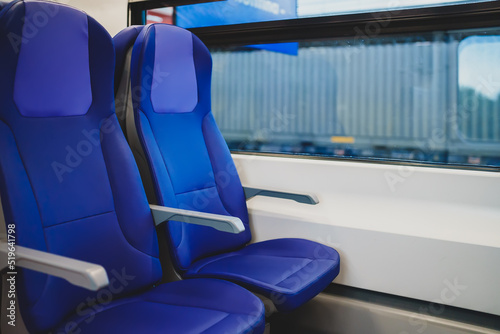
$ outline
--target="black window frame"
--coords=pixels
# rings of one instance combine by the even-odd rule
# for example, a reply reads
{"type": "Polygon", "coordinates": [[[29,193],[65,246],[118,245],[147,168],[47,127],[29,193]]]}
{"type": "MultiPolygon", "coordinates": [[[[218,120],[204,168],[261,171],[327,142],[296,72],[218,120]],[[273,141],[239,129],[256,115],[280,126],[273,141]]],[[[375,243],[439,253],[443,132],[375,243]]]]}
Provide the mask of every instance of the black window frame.
{"type": "MultiPolygon", "coordinates": [[[[369,38],[390,35],[419,34],[441,31],[496,28],[500,28],[500,0],[473,3],[437,5],[432,7],[427,7],[407,9],[396,9],[387,11],[369,12],[289,19],[272,21],[227,25],[186,29],[197,35],[208,47],[227,47],[251,44],[257,44],[341,38],[369,38]]],[[[328,156],[302,155],[279,153],[233,151],[237,154],[308,159],[377,163],[395,165],[431,167],[436,168],[459,169],[500,172],[500,167],[494,166],[483,166],[396,160],[377,158],[359,158],[328,156]]],[[[150,9],[208,2],[215,0],[191,0],[187,1],[177,0],[160,1],[154,0],[137,0],[129,3],[129,21],[131,25],[137,24],[144,25],[146,20],[146,11],[150,9]]]]}

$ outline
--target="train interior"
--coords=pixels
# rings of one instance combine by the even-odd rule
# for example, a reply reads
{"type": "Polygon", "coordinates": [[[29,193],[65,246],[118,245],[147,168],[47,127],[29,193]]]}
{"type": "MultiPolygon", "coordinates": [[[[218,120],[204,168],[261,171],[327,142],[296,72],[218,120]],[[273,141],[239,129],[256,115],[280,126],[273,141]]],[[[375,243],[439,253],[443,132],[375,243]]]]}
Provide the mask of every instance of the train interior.
{"type": "Polygon", "coordinates": [[[500,1],[488,0],[215,0],[17,0],[0,2],[0,208],[1,333],[136,333],[479,334],[500,334],[500,1]]]}

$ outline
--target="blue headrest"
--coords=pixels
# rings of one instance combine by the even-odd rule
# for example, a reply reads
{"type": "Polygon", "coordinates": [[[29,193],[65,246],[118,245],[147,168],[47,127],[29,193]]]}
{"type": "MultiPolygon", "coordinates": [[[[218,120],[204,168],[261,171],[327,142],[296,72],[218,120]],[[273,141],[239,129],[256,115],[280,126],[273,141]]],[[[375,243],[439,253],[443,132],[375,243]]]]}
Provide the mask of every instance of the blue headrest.
{"type": "Polygon", "coordinates": [[[14,88],[14,101],[20,113],[26,117],[76,116],[86,114],[92,102],[92,97],[89,66],[88,31],[88,22],[86,14],[65,6],[35,1],[25,2],[25,20],[20,38],[11,38],[11,44],[15,51],[19,53],[14,88]],[[72,26],[71,33],[68,33],[68,26],[72,26]]]}
{"type": "Polygon", "coordinates": [[[150,45],[154,46],[154,58],[152,63],[148,63],[142,68],[144,81],[140,85],[148,85],[152,109],[156,113],[162,114],[171,113],[188,113],[193,111],[197,105],[199,100],[198,91],[198,85],[193,53],[194,35],[190,32],[181,28],[174,26],[162,24],[153,24],[145,27],[136,42],[136,45],[150,45]],[[151,82],[147,82],[148,77],[151,82]],[[164,79],[168,76],[168,80],[164,79]]]}

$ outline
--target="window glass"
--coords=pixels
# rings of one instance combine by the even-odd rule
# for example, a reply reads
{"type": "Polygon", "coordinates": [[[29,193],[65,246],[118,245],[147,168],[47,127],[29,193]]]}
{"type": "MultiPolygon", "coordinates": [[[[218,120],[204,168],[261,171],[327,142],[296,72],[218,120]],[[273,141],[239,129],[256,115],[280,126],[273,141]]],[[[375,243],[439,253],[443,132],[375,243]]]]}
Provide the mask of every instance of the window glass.
{"type": "Polygon", "coordinates": [[[297,7],[297,12],[299,17],[304,17],[328,15],[341,14],[346,14],[366,12],[392,11],[405,9],[440,6],[480,2],[485,2],[485,0],[427,0],[338,0],[334,1],[326,0],[298,0],[297,7]]]}
{"type": "MultiPolygon", "coordinates": [[[[403,9],[429,7],[491,1],[493,0],[338,0],[334,1],[330,0],[227,0],[200,4],[181,6],[176,7],[175,16],[176,24],[185,28],[189,28],[268,21],[307,17],[346,14],[366,12],[381,12],[388,11],[394,13],[403,9]]],[[[160,12],[154,10],[148,12],[147,22],[155,22],[164,15],[160,12]]]]}
{"type": "Polygon", "coordinates": [[[257,22],[278,20],[296,18],[297,10],[296,0],[229,0],[210,3],[182,6],[177,7],[176,15],[177,25],[185,28],[200,27],[257,22]]]}
{"type": "Polygon", "coordinates": [[[219,126],[232,151],[246,151],[424,162],[473,165],[500,166],[500,105],[498,101],[500,82],[497,66],[500,62],[500,41],[495,32],[480,33],[470,32],[437,32],[433,34],[395,37],[361,38],[300,42],[296,53],[286,53],[252,47],[215,48],[211,50],[213,59],[212,108],[219,126]]]}
{"type": "Polygon", "coordinates": [[[459,76],[458,80],[459,86],[459,104],[464,106],[460,111],[457,135],[465,142],[475,145],[485,144],[485,150],[488,144],[500,145],[500,36],[471,36],[461,42],[459,48],[459,65],[458,70],[459,76]]]}
{"type": "MultiPolygon", "coordinates": [[[[346,39],[306,41],[212,48],[213,72],[212,90],[214,115],[231,150],[351,158],[485,166],[500,166],[500,68],[500,29],[437,32],[415,35],[378,37],[356,29],[354,36],[346,39]]],[[[187,28],[284,19],[288,18],[364,12],[387,11],[396,12],[401,9],[459,4],[484,1],[443,0],[355,0],[228,0],[219,2],[150,10],[147,16],[148,23],[159,22],[171,23],[187,28]]]]}

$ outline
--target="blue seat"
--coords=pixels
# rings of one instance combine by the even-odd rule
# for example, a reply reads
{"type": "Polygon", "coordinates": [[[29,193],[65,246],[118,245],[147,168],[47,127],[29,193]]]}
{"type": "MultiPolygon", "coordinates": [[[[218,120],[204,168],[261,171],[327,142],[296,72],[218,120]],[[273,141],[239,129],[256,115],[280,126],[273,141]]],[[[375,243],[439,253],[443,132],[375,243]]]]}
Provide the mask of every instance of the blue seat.
{"type": "Polygon", "coordinates": [[[195,279],[158,285],[162,277],[156,229],[136,164],[121,130],[114,111],[113,77],[114,73],[114,50],[111,37],[102,26],[82,12],[64,5],[39,1],[16,1],[5,7],[0,16],[0,193],[6,224],[14,232],[16,245],[44,252],[48,258],[54,254],[100,265],[105,268],[109,278],[109,286],[97,291],[86,290],[58,277],[31,270],[18,268],[16,287],[21,313],[29,332],[122,333],[262,333],[264,329],[264,307],[257,297],[234,283],[213,279],[195,279]]]}
{"type": "Polygon", "coordinates": [[[226,279],[237,283],[272,300],[278,311],[287,312],[299,307],[327,287],[339,273],[339,255],[334,249],[311,241],[299,239],[281,239],[249,244],[251,237],[245,195],[227,146],[216,124],[211,111],[210,91],[212,63],[209,51],[197,37],[188,31],[175,26],[159,24],[129,27],[114,37],[117,53],[116,76],[117,112],[140,167],[149,200],[162,205],[239,217],[245,225],[246,231],[237,235],[229,235],[203,227],[172,221],[165,228],[173,265],[183,278],[208,277],[226,279]]]}

